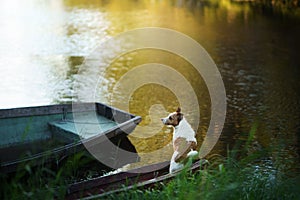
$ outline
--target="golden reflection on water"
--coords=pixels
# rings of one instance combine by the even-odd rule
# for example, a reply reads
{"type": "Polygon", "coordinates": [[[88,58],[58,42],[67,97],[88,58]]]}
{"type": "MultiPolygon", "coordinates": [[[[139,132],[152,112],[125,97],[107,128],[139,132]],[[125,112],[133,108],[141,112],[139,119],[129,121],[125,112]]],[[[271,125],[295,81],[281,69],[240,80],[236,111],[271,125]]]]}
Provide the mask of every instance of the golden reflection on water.
{"type": "MultiPolygon", "coordinates": [[[[109,25],[105,32],[108,36],[114,36],[122,32],[136,28],[152,26],[168,28],[176,30],[186,34],[201,43],[212,56],[215,61],[225,62],[224,67],[227,71],[222,73],[230,73],[226,83],[230,90],[229,93],[233,106],[229,113],[232,123],[228,125],[229,129],[226,137],[241,138],[241,136],[232,136],[234,130],[248,133],[252,123],[247,114],[259,115],[260,109],[254,106],[259,99],[261,92],[253,91],[257,98],[249,98],[250,91],[246,90],[248,84],[254,87],[255,83],[242,83],[241,88],[237,88],[235,81],[242,79],[248,75],[239,76],[239,69],[248,65],[252,66],[251,62],[258,63],[261,57],[267,58],[262,54],[271,52],[268,45],[260,48],[256,45],[265,44],[269,35],[273,31],[257,32],[261,27],[270,26],[263,18],[256,19],[248,4],[237,4],[229,0],[195,1],[182,1],[178,0],[162,1],[149,1],[145,0],[137,1],[93,1],[88,4],[82,0],[65,2],[66,7],[81,9],[96,10],[102,13],[109,25]],[[245,61],[251,55],[250,64],[245,61]],[[260,52],[256,54],[257,49],[265,49],[260,52]],[[253,51],[247,49],[250,45],[253,51]],[[215,49],[220,47],[220,51],[215,49]]],[[[167,145],[171,139],[170,131],[166,128],[161,126],[159,120],[151,118],[151,113],[157,113],[162,116],[167,113],[159,113],[164,108],[167,112],[171,112],[177,107],[178,101],[175,95],[166,88],[153,84],[148,84],[135,91],[129,102],[129,111],[143,117],[143,121],[140,126],[146,126],[150,124],[159,128],[152,133],[135,131],[130,138],[140,153],[147,153],[148,157],[142,155],[142,162],[147,163],[156,162],[169,159],[172,151],[171,145],[167,145]],[[167,147],[161,152],[155,151],[163,147],[167,147]],[[141,137],[144,136],[152,136],[154,133],[155,137],[141,137]]],[[[106,78],[109,82],[107,91],[111,93],[116,82],[128,71],[144,63],[162,63],[172,67],[182,74],[190,82],[197,94],[201,116],[197,137],[200,145],[205,135],[210,117],[210,102],[206,87],[201,77],[198,77],[193,68],[181,58],[172,54],[155,50],[144,50],[125,55],[110,65],[106,74],[106,78]]],[[[263,132],[257,136],[266,147],[271,143],[269,132],[273,133],[272,129],[262,126],[258,133],[263,132]]],[[[225,152],[227,141],[220,141],[220,145],[216,152],[225,152]]],[[[277,94],[281,103],[288,105],[293,102],[288,101],[282,102],[282,96],[277,94]]],[[[113,103],[117,106],[123,99],[119,97],[113,103]]],[[[268,124],[273,124],[271,117],[267,117],[268,124]]],[[[284,110],[274,115],[279,117],[284,110]]],[[[251,70],[245,69],[252,77],[251,70]]],[[[276,87],[275,92],[279,88],[286,90],[282,87],[276,87]]],[[[185,113],[188,119],[190,113],[185,113]]],[[[288,117],[295,114],[288,113],[288,117]]],[[[293,135],[291,140],[296,141],[293,135]]],[[[270,80],[276,82],[276,78],[270,80]]],[[[274,91],[273,88],[267,91],[274,91]]],[[[273,59],[268,60],[273,63],[273,59]]]]}
{"type": "MultiPolygon", "coordinates": [[[[175,94],[168,88],[162,84],[152,83],[151,82],[140,86],[131,95],[128,104],[129,108],[129,112],[133,113],[142,117],[143,121],[129,137],[142,157],[142,163],[151,163],[170,159],[172,152],[172,145],[170,145],[172,137],[172,130],[166,127],[161,123],[160,118],[164,117],[169,113],[175,111],[180,104],[178,99],[178,95],[182,95],[189,98],[189,94],[185,94],[186,90],[178,91],[182,94],[175,94]]],[[[105,80],[111,80],[107,83],[108,93],[115,95],[111,102],[113,106],[126,110],[123,104],[126,99],[115,91],[114,87],[127,72],[148,63],[159,63],[170,67],[175,70],[189,82],[196,94],[199,104],[191,104],[189,111],[182,110],[186,117],[195,129],[199,126],[197,137],[200,145],[205,135],[209,121],[210,113],[210,100],[206,86],[202,78],[194,68],[183,58],[166,51],[149,49],[139,50],[123,55],[110,64],[105,73],[105,80]],[[201,115],[200,118],[201,124],[196,124],[198,120],[193,117],[198,113],[192,113],[197,110],[196,107],[199,107],[201,115]]],[[[157,76],[161,76],[162,80],[169,78],[167,74],[157,74],[157,76]]],[[[147,76],[147,74],[136,74],[136,76],[142,77],[147,76]]],[[[175,81],[173,84],[178,86],[183,83],[175,81]]],[[[137,84],[133,78],[132,85],[137,84]]],[[[189,102],[189,99],[180,100],[189,102]]]]}

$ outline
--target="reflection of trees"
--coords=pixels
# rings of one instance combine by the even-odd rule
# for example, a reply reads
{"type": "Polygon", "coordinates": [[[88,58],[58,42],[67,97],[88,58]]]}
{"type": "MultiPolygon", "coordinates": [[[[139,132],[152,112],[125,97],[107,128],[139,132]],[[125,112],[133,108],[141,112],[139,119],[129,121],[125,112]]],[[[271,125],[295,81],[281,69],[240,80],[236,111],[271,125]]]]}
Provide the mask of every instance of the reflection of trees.
{"type": "Polygon", "coordinates": [[[69,78],[74,75],[78,73],[79,67],[83,64],[84,60],[84,57],[82,56],[72,56],[68,57],[68,60],[69,68],[67,72],[67,78],[69,78]]]}
{"type": "Polygon", "coordinates": [[[257,0],[253,2],[253,4],[256,9],[260,9],[263,13],[274,14],[274,13],[293,16],[300,17],[300,1],[298,0],[257,0]]]}
{"type": "Polygon", "coordinates": [[[257,3],[270,7],[277,7],[283,9],[287,9],[296,8],[300,6],[300,1],[298,0],[256,0],[257,3]]]}

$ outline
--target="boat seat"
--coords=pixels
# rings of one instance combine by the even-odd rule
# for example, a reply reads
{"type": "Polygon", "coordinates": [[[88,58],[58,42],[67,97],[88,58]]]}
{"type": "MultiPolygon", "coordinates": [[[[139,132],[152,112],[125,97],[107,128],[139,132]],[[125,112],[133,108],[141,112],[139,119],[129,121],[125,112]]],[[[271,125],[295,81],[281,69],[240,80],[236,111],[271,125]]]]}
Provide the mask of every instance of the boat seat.
{"type": "Polygon", "coordinates": [[[81,138],[77,133],[77,132],[73,130],[77,130],[76,129],[73,124],[66,122],[62,121],[57,121],[49,122],[48,124],[50,128],[52,135],[52,137],[61,141],[68,143],[72,143],[80,140],[81,138]]]}
{"type": "Polygon", "coordinates": [[[50,128],[54,138],[55,137],[61,140],[63,140],[67,142],[72,142],[77,141],[81,139],[85,139],[103,133],[108,130],[118,125],[117,124],[117,123],[111,120],[99,115],[95,116],[97,117],[91,115],[94,113],[83,113],[81,114],[77,114],[76,116],[76,120],[72,119],[63,119],[56,121],[50,122],[48,123],[50,127],[50,128]]]}

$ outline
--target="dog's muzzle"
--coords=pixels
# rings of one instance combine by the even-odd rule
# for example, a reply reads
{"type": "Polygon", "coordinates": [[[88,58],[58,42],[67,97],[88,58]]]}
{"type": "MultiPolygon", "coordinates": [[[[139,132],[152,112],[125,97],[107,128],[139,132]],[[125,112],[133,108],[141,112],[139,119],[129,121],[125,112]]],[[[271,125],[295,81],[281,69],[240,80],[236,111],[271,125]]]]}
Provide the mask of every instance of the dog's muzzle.
{"type": "Polygon", "coordinates": [[[161,118],[162,123],[165,124],[166,124],[168,119],[166,118],[161,118]]]}

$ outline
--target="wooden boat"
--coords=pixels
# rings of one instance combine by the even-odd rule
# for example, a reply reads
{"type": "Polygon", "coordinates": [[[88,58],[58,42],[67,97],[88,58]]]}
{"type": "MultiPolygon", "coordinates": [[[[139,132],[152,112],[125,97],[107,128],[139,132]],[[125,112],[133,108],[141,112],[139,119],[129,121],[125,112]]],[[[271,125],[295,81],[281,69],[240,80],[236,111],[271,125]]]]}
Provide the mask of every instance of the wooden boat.
{"type": "Polygon", "coordinates": [[[139,158],[134,147],[127,137],[127,134],[131,133],[135,128],[137,124],[141,122],[141,117],[133,115],[101,103],[80,103],[76,104],[68,104],[31,107],[8,109],[0,109],[0,162],[1,166],[0,173],[8,173],[16,171],[19,165],[24,165],[24,163],[30,163],[30,165],[37,165],[52,162],[58,164],[75,153],[84,151],[87,152],[86,147],[90,150],[95,149],[101,154],[96,157],[101,160],[101,156],[115,160],[114,166],[108,166],[105,163],[101,166],[106,170],[120,167],[126,164],[138,161],[139,158]],[[121,149],[134,153],[125,158],[117,153],[121,149]]]}
{"type": "MultiPolygon", "coordinates": [[[[68,188],[68,193],[65,199],[85,199],[96,198],[96,199],[112,194],[126,191],[135,188],[143,188],[143,189],[151,187],[161,182],[165,183],[173,179],[180,171],[175,173],[169,174],[169,161],[165,161],[167,162],[163,162],[142,167],[135,169],[106,176],[104,176],[84,181],[78,183],[70,184],[68,188]]],[[[208,164],[207,160],[197,160],[187,169],[193,172],[197,170],[204,169],[208,164]]]]}

